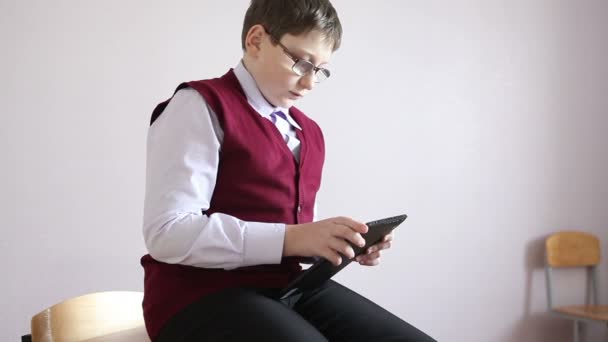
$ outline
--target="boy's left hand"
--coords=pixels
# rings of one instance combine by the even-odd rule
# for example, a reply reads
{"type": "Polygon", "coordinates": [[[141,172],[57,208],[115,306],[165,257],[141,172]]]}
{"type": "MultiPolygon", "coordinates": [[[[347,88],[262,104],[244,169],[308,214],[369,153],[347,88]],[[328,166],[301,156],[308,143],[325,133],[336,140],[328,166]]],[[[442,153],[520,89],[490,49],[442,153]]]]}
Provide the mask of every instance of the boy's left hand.
{"type": "Polygon", "coordinates": [[[367,249],[366,253],[359,256],[355,259],[360,265],[369,266],[374,266],[379,264],[379,259],[381,255],[381,250],[384,250],[390,248],[392,243],[393,238],[393,234],[392,232],[386,235],[385,235],[382,241],[376,244],[371,246],[367,249]]]}

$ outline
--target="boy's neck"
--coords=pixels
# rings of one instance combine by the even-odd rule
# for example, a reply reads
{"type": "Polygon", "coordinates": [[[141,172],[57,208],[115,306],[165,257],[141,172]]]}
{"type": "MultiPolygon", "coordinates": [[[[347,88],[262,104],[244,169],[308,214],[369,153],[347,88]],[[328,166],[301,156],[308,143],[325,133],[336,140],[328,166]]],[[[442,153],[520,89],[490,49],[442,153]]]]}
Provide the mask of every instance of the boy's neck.
{"type": "Polygon", "coordinates": [[[246,71],[250,74],[256,84],[256,86],[258,89],[261,95],[268,104],[273,107],[278,107],[273,104],[265,97],[260,88],[258,84],[256,70],[253,62],[248,58],[246,54],[242,57],[241,62],[246,71]]]}

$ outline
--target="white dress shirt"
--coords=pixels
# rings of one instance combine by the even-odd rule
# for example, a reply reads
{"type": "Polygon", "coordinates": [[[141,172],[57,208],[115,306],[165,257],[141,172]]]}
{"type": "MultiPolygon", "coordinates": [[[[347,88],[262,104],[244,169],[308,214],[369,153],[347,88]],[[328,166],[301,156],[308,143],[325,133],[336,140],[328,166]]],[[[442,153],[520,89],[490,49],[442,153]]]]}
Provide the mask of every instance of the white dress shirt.
{"type": "MultiPolygon", "coordinates": [[[[215,213],[209,216],[201,213],[209,208],[216,181],[220,152],[224,134],[215,114],[196,90],[186,87],[176,93],[163,112],[149,128],[147,143],[146,187],[144,210],[143,235],[149,254],[158,261],[208,268],[223,268],[228,269],[259,264],[279,264],[282,257],[285,228],[285,223],[247,222],[223,213],[215,213]]],[[[294,156],[299,160],[300,142],[296,136],[296,129],[302,129],[289,115],[288,109],[273,106],[266,101],[253,78],[241,61],[234,70],[236,76],[247,97],[249,104],[262,116],[274,122],[294,156]],[[277,111],[283,111],[286,119],[272,113],[277,111]]]]}

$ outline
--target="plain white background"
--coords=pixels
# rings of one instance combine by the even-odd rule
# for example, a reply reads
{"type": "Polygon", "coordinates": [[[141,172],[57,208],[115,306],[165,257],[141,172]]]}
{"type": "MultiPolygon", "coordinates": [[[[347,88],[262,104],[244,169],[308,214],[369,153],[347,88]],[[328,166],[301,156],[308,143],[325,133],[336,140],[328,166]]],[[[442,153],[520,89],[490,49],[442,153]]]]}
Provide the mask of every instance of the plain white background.
{"type": "MultiPolygon", "coordinates": [[[[446,342],[531,341],[570,341],[571,323],[547,314],[543,268],[543,239],[552,232],[565,229],[585,230],[597,234],[608,248],[608,152],[608,1],[533,0],[385,1],[335,0],[344,28],[343,47],[333,56],[333,79],[315,89],[299,106],[323,126],[328,151],[320,202],[320,216],[349,215],[364,221],[406,212],[410,217],[397,233],[395,244],[375,269],[352,265],[337,278],[438,339],[446,342]]],[[[102,290],[141,290],[143,273],[138,260],[145,252],[141,234],[146,132],[152,107],[169,97],[180,81],[219,76],[239,62],[241,24],[248,1],[68,1],[0,0],[0,102],[2,106],[0,128],[0,202],[2,226],[0,241],[0,340],[13,342],[28,331],[30,317],[49,305],[70,297],[102,290]]],[[[568,270],[559,276],[558,305],[583,300],[583,275],[568,270]]],[[[601,265],[601,300],[608,302],[608,261],[601,265]]],[[[597,341],[606,339],[606,328],[599,325],[589,333],[597,341]]]]}

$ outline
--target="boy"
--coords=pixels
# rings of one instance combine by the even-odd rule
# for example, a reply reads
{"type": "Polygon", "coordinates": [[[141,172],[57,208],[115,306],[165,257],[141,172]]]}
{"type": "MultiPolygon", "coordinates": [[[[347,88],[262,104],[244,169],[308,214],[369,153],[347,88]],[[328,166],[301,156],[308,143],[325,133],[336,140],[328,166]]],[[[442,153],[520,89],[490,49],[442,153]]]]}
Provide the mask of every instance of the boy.
{"type": "MultiPolygon", "coordinates": [[[[243,57],[238,65],[220,78],[184,83],[179,86],[171,99],[157,106],[153,113],[148,138],[147,176],[144,221],[144,235],[149,254],[142,258],[145,275],[144,315],[148,332],[154,341],[371,341],[433,341],[428,336],[366,299],[333,281],[285,303],[276,300],[277,292],[301,271],[299,263],[310,257],[324,257],[337,265],[341,263],[340,254],[351,258],[355,255],[347,241],[360,245],[365,242],[360,235],[368,230],[364,224],[343,216],[320,221],[314,219],[315,197],[320,185],[324,153],[323,135],[317,124],[292,105],[330,75],[327,65],[332,54],[340,45],[342,30],[336,12],[328,0],[253,0],[245,16],[242,39],[243,57]]],[[[356,260],[363,265],[377,265],[381,250],[390,247],[390,235],[383,242],[371,248],[368,254],[356,260]]]]}

